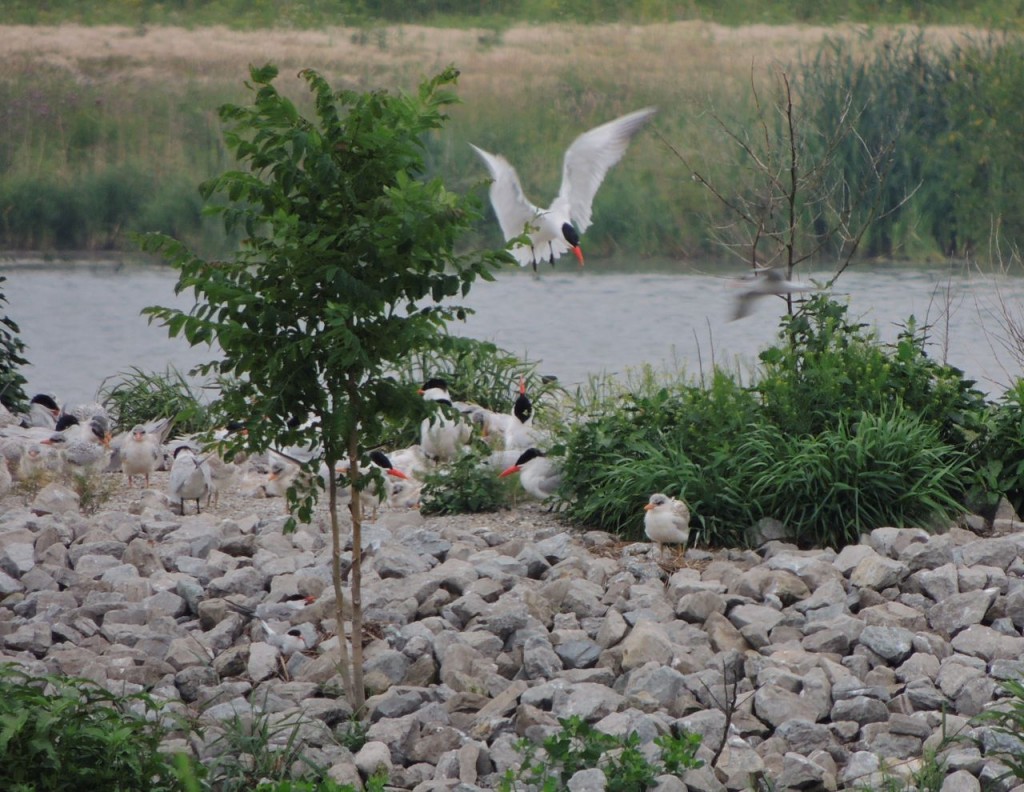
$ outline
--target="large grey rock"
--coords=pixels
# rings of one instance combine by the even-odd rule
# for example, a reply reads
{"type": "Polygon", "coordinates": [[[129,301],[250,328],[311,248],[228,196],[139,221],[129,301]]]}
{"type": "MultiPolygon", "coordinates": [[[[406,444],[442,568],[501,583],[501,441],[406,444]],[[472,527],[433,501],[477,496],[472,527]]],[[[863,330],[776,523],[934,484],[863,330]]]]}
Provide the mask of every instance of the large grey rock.
{"type": "Polygon", "coordinates": [[[860,633],[859,642],[892,665],[898,665],[912,654],[914,634],[909,630],[898,627],[888,627],[871,625],[864,628],[860,633]]]}
{"type": "Polygon", "coordinates": [[[896,585],[909,573],[907,566],[901,562],[881,556],[877,554],[865,556],[856,566],[850,574],[849,578],[852,585],[877,591],[881,591],[896,585]]]}
{"type": "Polygon", "coordinates": [[[964,628],[981,623],[995,601],[998,592],[994,589],[985,589],[953,594],[939,601],[926,612],[930,625],[936,630],[951,637],[964,628]]]}

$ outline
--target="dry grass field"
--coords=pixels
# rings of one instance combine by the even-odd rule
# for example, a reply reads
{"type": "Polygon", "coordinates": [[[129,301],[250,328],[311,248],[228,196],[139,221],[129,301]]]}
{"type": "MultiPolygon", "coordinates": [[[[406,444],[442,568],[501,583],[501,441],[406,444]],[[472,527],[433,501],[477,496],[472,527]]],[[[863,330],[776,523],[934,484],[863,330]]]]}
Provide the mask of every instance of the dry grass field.
{"type": "MultiPolygon", "coordinates": [[[[617,86],[625,93],[684,91],[688,95],[720,89],[772,64],[786,64],[817,48],[827,36],[855,38],[866,34],[864,27],[754,26],[731,28],[699,21],[658,25],[518,26],[503,31],[399,26],[374,29],[334,28],[321,31],[237,31],[214,27],[197,29],[60,26],[0,26],[0,78],[44,65],[71,72],[81,80],[169,87],[180,81],[207,83],[241,82],[250,63],[276,62],[287,79],[306,66],[316,68],[334,81],[353,88],[386,87],[412,88],[420,78],[452,62],[463,72],[459,89],[464,99],[484,98],[506,100],[519,107],[525,91],[540,96],[569,71],[600,86],[617,86]]],[[[940,45],[974,34],[968,28],[930,28],[926,35],[940,45]]],[[[874,34],[876,39],[896,33],[892,28],[874,34]]]]}

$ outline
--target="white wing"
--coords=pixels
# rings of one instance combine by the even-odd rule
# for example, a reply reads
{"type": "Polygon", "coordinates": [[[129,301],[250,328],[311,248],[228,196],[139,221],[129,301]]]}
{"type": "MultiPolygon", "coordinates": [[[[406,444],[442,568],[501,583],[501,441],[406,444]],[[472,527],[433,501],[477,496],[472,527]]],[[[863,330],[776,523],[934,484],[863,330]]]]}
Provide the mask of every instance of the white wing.
{"type": "Polygon", "coordinates": [[[588,131],[577,137],[566,152],[564,157],[562,182],[556,204],[564,204],[577,231],[582,234],[591,224],[591,210],[594,197],[608,170],[622,158],[632,137],[643,128],[656,112],[656,108],[648,107],[620,117],[588,131]]]}
{"type": "Polygon", "coordinates": [[[523,191],[517,174],[514,168],[503,156],[491,154],[474,145],[470,144],[485,163],[492,177],[490,196],[495,213],[507,241],[522,234],[526,225],[534,220],[540,210],[527,200],[523,191]]]}

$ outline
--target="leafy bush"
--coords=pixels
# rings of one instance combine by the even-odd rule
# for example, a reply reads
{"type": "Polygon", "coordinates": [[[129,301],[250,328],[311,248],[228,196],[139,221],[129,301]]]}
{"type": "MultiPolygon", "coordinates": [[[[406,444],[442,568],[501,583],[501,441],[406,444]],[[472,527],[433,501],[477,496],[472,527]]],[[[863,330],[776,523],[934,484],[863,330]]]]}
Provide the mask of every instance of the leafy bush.
{"type": "Polygon", "coordinates": [[[935,426],[927,424],[919,416],[899,409],[883,414],[838,415],[838,424],[815,435],[790,435],[771,423],[754,426],[737,454],[736,487],[746,494],[756,515],[779,519],[801,542],[817,546],[835,546],[857,541],[858,535],[882,525],[927,526],[962,510],[956,497],[963,481],[967,457],[941,441],[935,426]]]}
{"type": "Polygon", "coordinates": [[[640,748],[640,739],[636,731],[622,738],[601,732],[577,715],[558,720],[563,730],[544,739],[542,755],[534,744],[524,739],[516,747],[525,754],[518,771],[508,770],[497,788],[503,792],[513,792],[521,781],[539,790],[563,790],[574,774],[581,770],[599,768],[605,773],[608,792],[641,792],[654,786],[656,777],[664,773],[679,775],[684,771],[702,766],[703,762],[694,756],[702,741],[699,735],[683,733],[678,736],[668,735],[656,738],[654,742],[660,749],[660,759],[652,763],[640,748]]]}
{"type": "Polygon", "coordinates": [[[989,411],[984,429],[976,443],[977,447],[975,467],[976,476],[967,503],[973,509],[982,513],[991,512],[996,507],[1001,496],[1005,496],[1018,514],[1024,513],[1024,380],[1017,380],[1013,385],[989,411]]]}
{"type": "Polygon", "coordinates": [[[936,362],[927,356],[928,328],[919,329],[911,316],[893,346],[884,345],[866,325],[848,320],[848,306],[818,294],[806,302],[799,313],[781,318],[778,343],[760,353],[761,373],[754,387],[765,410],[765,419],[791,434],[814,434],[836,423],[837,415],[862,412],[879,413],[898,404],[919,415],[923,421],[937,425],[943,439],[958,448],[966,448],[981,427],[986,409],[984,396],[957,368],[936,362]]]}
{"type": "Polygon", "coordinates": [[[0,760],[6,789],[38,792],[83,789],[158,792],[183,789],[175,771],[173,758],[158,750],[163,733],[161,727],[145,718],[159,710],[158,705],[144,693],[119,698],[87,680],[52,677],[33,678],[12,666],[0,666],[0,760]]]}
{"type": "Polygon", "coordinates": [[[864,326],[847,321],[846,307],[816,296],[796,315],[782,318],[779,342],[762,353],[760,379],[747,388],[725,371],[716,371],[706,387],[682,383],[659,385],[648,378],[637,390],[594,406],[588,418],[570,429],[563,492],[570,518],[641,539],[642,506],[653,491],[684,497],[690,506],[698,541],[715,545],[745,544],[752,526],[764,516],[779,519],[804,542],[827,545],[841,544],[880,524],[926,523],[958,513],[963,496],[977,476],[969,461],[988,416],[984,398],[957,369],[934,362],[925,353],[926,336],[911,321],[893,346],[882,345],[864,326]]]}
{"type": "Polygon", "coordinates": [[[638,391],[608,398],[572,427],[567,441],[563,495],[568,501],[568,517],[581,523],[600,525],[634,539],[642,538],[643,506],[653,491],[682,497],[689,503],[700,541],[715,543],[742,543],[742,532],[751,519],[743,494],[735,490],[730,480],[730,461],[749,426],[760,419],[755,396],[724,371],[715,370],[707,388],[692,384],[661,385],[649,378],[640,383],[638,391]]]}
{"type": "MultiPolygon", "coordinates": [[[[0,319],[0,403],[12,411],[20,411],[27,407],[27,399],[22,387],[28,382],[18,370],[20,366],[27,365],[28,361],[23,356],[25,345],[18,335],[20,328],[13,320],[3,315],[0,319]]],[[[6,295],[0,289],[0,307],[7,303],[6,295]]],[[[7,278],[0,275],[0,288],[7,278]]]]}
{"type": "Polygon", "coordinates": [[[469,452],[461,455],[458,459],[427,474],[421,493],[421,512],[425,514],[447,514],[492,512],[508,507],[511,483],[498,478],[499,471],[483,463],[482,452],[469,452]]]}

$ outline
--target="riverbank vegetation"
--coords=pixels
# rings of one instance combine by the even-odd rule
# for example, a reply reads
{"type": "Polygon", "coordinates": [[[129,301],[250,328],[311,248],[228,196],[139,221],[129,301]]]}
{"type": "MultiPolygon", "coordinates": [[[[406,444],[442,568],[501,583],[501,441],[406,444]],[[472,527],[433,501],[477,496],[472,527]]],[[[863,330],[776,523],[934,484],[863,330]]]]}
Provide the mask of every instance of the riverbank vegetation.
{"type": "Polygon", "coordinates": [[[592,23],[623,21],[643,24],[695,19],[712,20],[725,24],[810,22],[814,23],[863,22],[989,25],[1021,16],[1020,0],[972,0],[922,3],[916,0],[904,0],[839,2],[835,0],[809,3],[804,0],[774,0],[768,4],[751,0],[690,0],[684,4],[667,0],[419,0],[338,0],[332,3],[319,0],[264,1],[241,3],[231,0],[51,0],[45,4],[27,0],[10,0],[4,5],[8,22],[20,24],[55,24],[64,22],[107,24],[225,25],[237,28],[314,28],[380,21],[398,23],[415,22],[452,26],[472,24],[484,20],[492,24],[571,22],[592,23]]]}
{"type": "MultiPolygon", "coordinates": [[[[133,250],[129,232],[161,231],[212,253],[223,253],[234,243],[203,216],[197,185],[233,164],[221,141],[217,107],[241,98],[249,62],[274,59],[287,77],[281,89],[302,103],[296,72],[308,65],[344,87],[412,89],[425,73],[453,63],[460,71],[462,105],[452,111],[452,123],[428,138],[428,176],[441,175],[451,188],[485,195],[484,173],[467,143],[503,153],[518,167],[527,194],[543,204],[556,192],[561,154],[575,135],[595,124],[647,104],[660,107],[653,129],[639,138],[599,191],[586,243],[588,256],[720,257],[721,230],[732,220],[691,174],[697,167],[727,194],[748,192],[754,163],[722,126],[756,136],[756,106],[784,73],[792,86],[801,143],[810,152],[827,145],[837,112],[844,112],[856,134],[832,154],[830,180],[854,196],[878,164],[862,157],[862,149],[892,144],[880,216],[857,255],[921,260],[948,256],[984,258],[994,236],[1015,247],[1024,235],[1021,122],[1024,111],[1024,44],[1016,34],[957,27],[900,28],[798,25],[729,27],[702,21],[660,21],[655,3],[645,15],[624,10],[621,22],[528,25],[506,18],[462,16],[462,27],[427,27],[376,22],[367,3],[357,25],[311,31],[279,28],[257,32],[156,27],[167,20],[201,24],[218,6],[215,2],[185,5],[188,19],[171,14],[177,4],[139,4],[135,27],[0,28],[0,113],[6,133],[0,144],[0,248],[11,250],[133,250]]],[[[478,224],[466,244],[499,246],[502,241],[491,216],[478,224]]],[[[114,2],[66,17],[91,22],[110,21],[114,2]]],[[[599,3],[593,15],[581,12],[572,19],[606,19],[599,3]]],[[[22,9],[15,20],[51,21],[22,9]]],[[[845,209],[854,215],[869,208],[851,201],[845,209]]],[[[917,20],[908,5],[895,17],[917,20]]],[[[546,20],[544,13],[524,12],[524,18],[546,20]]],[[[1013,18],[1006,12],[989,30],[1013,18]]]]}

